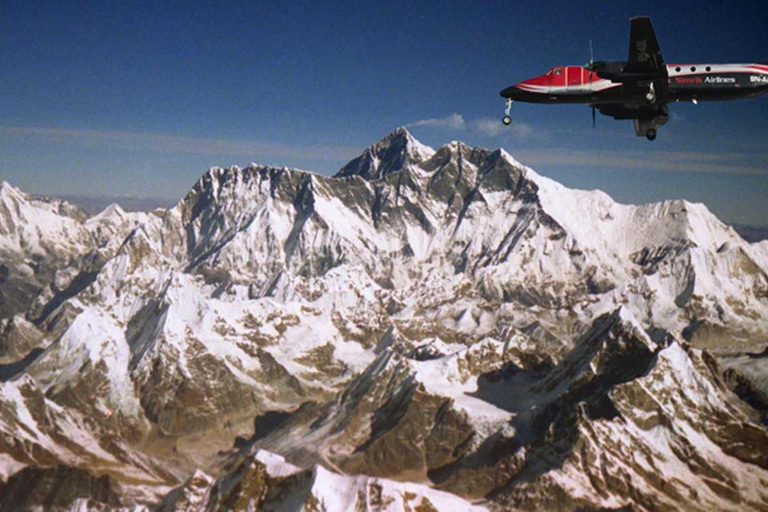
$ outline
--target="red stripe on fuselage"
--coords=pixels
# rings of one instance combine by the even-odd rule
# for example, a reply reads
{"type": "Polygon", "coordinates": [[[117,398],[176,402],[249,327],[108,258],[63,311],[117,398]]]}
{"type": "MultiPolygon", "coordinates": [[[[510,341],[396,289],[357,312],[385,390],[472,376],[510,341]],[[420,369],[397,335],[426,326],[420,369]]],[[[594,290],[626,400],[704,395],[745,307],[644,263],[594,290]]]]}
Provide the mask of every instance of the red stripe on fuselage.
{"type": "Polygon", "coordinates": [[[596,73],[592,72],[585,68],[580,66],[562,66],[554,68],[547,74],[525,80],[519,83],[518,86],[531,86],[538,87],[559,88],[571,86],[578,87],[589,84],[596,84],[605,80],[598,77],[596,73]],[[573,82],[573,76],[579,77],[580,81],[573,82]],[[558,69],[561,74],[556,74],[558,69]]]}

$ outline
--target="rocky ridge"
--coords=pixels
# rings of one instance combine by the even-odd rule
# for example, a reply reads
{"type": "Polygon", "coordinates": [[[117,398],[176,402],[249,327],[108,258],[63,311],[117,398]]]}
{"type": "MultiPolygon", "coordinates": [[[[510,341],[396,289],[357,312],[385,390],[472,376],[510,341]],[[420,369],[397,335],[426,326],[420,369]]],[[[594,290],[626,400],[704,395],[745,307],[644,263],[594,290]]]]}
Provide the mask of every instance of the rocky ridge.
{"type": "Polygon", "coordinates": [[[353,502],[373,511],[372,495],[392,509],[449,508],[445,491],[490,508],[507,508],[766,509],[767,431],[757,398],[764,379],[740,360],[765,348],[768,329],[768,243],[749,244],[701,205],[678,200],[642,206],[620,205],[601,192],[571,190],[535,173],[502,150],[491,151],[454,142],[432,151],[401,128],[367,150],[331,178],[303,171],[257,166],[210,169],[174,208],[151,214],[128,214],[115,207],[88,219],[60,203],[35,200],[4,183],[0,192],[0,247],[15,278],[1,331],[0,474],[15,497],[15,476],[45,469],[33,499],[100,507],[188,503],[215,509],[238,503],[307,507],[332,500],[314,492],[330,479],[353,502]],[[83,493],[51,498],[49,479],[78,481],[83,493]]]}

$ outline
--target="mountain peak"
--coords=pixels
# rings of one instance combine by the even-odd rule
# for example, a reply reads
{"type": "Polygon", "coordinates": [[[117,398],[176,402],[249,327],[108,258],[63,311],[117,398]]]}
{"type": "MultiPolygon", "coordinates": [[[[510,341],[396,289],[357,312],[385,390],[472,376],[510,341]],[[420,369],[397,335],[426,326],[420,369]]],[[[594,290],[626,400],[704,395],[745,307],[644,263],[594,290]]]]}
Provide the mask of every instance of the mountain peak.
{"type": "Polygon", "coordinates": [[[357,175],[369,180],[382,179],[387,175],[411,164],[418,164],[430,158],[435,153],[434,149],[423,144],[416,140],[405,127],[400,127],[369,147],[358,157],[346,164],[334,177],[348,177],[357,175]]]}
{"type": "Polygon", "coordinates": [[[19,190],[6,181],[0,181],[0,195],[13,195],[17,196],[23,193],[19,190]]]}
{"type": "Polygon", "coordinates": [[[103,210],[92,218],[92,221],[97,221],[104,220],[110,218],[122,219],[126,217],[126,213],[122,207],[117,203],[112,203],[103,210]]]}
{"type": "Polygon", "coordinates": [[[409,131],[405,126],[400,126],[390,133],[387,137],[398,136],[412,137],[412,136],[409,131]]]}
{"type": "Polygon", "coordinates": [[[62,497],[81,496],[76,508],[107,488],[86,475],[38,479],[40,467],[108,468],[123,507],[158,498],[177,485],[155,509],[212,509],[248,502],[273,509],[333,504],[344,510],[372,508],[471,510],[460,498],[404,481],[419,479],[473,499],[487,495],[489,509],[603,507],[653,503],[669,509],[730,509],[768,502],[768,433],[760,417],[764,384],[735,371],[762,372],[768,328],[768,245],[752,246],[725,231],[704,206],[681,201],[635,206],[618,204],[602,192],[572,190],[528,169],[503,151],[450,142],[432,153],[402,127],[368,148],[344,179],[271,166],[212,167],[178,205],[162,216],[111,208],[83,222],[58,203],[29,196],[4,183],[0,192],[0,346],[11,379],[0,383],[0,500],[10,509],[49,505],[50,488],[73,489],[62,497]],[[168,449],[139,442],[161,432],[168,449]],[[627,478],[611,478],[608,469],[619,467],[627,478]]]}
{"type": "Polygon", "coordinates": [[[403,144],[412,143],[420,144],[413,136],[408,129],[404,126],[400,126],[385,136],[378,142],[373,145],[380,144],[387,142],[399,144],[403,144]]]}

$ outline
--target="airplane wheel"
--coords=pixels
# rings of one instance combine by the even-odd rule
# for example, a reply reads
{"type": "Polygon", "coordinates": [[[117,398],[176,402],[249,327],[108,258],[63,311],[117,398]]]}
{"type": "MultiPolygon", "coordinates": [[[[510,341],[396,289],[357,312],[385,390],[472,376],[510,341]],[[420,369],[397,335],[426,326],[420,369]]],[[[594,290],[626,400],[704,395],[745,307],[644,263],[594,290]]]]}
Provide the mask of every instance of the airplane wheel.
{"type": "Polygon", "coordinates": [[[650,141],[654,141],[657,137],[657,132],[655,129],[651,128],[647,130],[646,135],[647,139],[650,141]]]}
{"type": "Polygon", "coordinates": [[[512,120],[510,116],[504,116],[502,120],[503,124],[507,126],[511,124],[512,122],[512,120]]]}

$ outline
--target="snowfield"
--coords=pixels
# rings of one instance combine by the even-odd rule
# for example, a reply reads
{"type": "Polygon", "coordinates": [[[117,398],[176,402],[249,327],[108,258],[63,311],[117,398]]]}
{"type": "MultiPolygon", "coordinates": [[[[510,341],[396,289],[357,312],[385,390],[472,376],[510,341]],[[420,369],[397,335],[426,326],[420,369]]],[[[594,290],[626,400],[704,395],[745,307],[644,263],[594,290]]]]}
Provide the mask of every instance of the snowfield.
{"type": "Polygon", "coordinates": [[[677,201],[623,206],[601,191],[570,190],[522,164],[505,151],[471,148],[456,140],[436,150],[417,142],[405,128],[396,130],[330,177],[299,170],[256,165],[209,169],[175,207],[151,213],[125,213],[117,204],[92,217],[65,202],[31,197],[5,183],[0,186],[0,255],[4,260],[0,314],[0,508],[46,507],[62,510],[143,509],[182,510],[567,510],[630,507],[634,510],[768,510],[768,436],[765,349],[768,344],[768,243],[749,244],[701,204],[677,201]]]}

